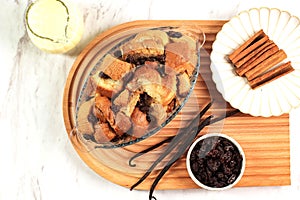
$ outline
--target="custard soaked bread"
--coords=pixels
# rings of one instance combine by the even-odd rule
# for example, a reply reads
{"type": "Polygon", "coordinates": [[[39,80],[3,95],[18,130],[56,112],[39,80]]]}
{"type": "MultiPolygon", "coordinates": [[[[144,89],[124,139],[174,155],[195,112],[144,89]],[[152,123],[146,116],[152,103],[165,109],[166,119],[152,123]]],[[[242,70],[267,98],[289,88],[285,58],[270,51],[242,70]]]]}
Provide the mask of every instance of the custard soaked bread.
{"type": "MultiPolygon", "coordinates": [[[[197,75],[198,63],[198,59],[197,41],[191,37],[185,36],[179,32],[158,30],[148,30],[137,34],[129,40],[123,42],[102,58],[87,82],[85,90],[88,94],[84,101],[93,102],[85,105],[84,109],[89,109],[89,114],[85,116],[89,124],[89,128],[83,129],[82,135],[89,134],[87,138],[97,143],[115,142],[134,139],[142,137],[150,131],[165,123],[168,118],[172,115],[183,102],[189,93],[191,89],[193,78],[197,75]],[[85,133],[84,130],[89,130],[89,133],[85,133]]],[[[82,120],[83,116],[77,116],[82,120]]]]}

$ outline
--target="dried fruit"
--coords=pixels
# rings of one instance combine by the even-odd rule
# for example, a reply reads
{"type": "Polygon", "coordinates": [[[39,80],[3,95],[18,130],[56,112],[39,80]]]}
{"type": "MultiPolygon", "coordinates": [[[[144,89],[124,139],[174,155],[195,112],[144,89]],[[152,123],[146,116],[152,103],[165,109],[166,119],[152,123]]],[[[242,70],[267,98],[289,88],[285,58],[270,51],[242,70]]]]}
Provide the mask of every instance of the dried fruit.
{"type": "Polygon", "coordinates": [[[241,173],[241,169],[243,158],[238,149],[233,143],[226,138],[218,136],[212,136],[199,141],[191,152],[190,158],[190,162],[191,170],[197,179],[203,184],[207,186],[215,188],[219,188],[227,186],[233,183],[241,173]],[[198,164],[201,163],[201,165],[198,164]]]}

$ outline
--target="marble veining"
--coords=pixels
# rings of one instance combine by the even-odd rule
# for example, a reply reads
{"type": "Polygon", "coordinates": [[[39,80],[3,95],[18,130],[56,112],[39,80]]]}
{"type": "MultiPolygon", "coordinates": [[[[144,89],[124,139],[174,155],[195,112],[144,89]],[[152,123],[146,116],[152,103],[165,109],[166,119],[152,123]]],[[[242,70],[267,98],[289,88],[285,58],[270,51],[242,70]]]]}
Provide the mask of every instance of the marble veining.
{"type": "MultiPolygon", "coordinates": [[[[221,1],[213,0],[209,1],[187,0],[183,1],[157,0],[91,0],[87,1],[71,0],[79,5],[84,17],[84,35],[79,45],[73,50],[66,54],[48,54],[36,48],[31,42],[27,36],[23,20],[25,9],[31,1],[2,0],[0,10],[0,58],[2,62],[0,76],[0,125],[1,129],[0,152],[0,200],[36,200],[71,199],[75,200],[84,199],[101,199],[106,195],[113,199],[148,199],[148,191],[132,191],[114,184],[97,175],[77,155],[67,137],[63,121],[62,110],[62,101],[64,85],[70,69],[77,56],[88,43],[97,35],[115,25],[134,20],[146,19],[229,19],[242,10],[257,6],[263,6],[278,7],[289,11],[297,16],[299,13],[294,1],[290,0],[282,1],[221,1]]],[[[159,199],[206,199],[253,199],[281,199],[285,198],[294,199],[289,195],[300,196],[300,162],[298,152],[300,152],[300,128],[299,124],[300,108],[292,110],[290,121],[291,127],[291,175],[292,185],[280,187],[262,187],[237,188],[224,192],[212,192],[201,190],[156,191],[155,196],[159,199]]]]}

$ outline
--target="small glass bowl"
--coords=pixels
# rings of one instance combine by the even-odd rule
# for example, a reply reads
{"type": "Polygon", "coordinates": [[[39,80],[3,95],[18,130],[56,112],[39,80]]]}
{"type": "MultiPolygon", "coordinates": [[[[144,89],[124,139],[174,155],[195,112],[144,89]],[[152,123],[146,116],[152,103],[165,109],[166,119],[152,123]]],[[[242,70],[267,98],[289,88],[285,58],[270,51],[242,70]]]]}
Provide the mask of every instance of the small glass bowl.
{"type": "Polygon", "coordinates": [[[239,182],[243,175],[245,168],[246,159],[242,148],[237,141],[227,135],[219,133],[209,133],[204,135],[199,138],[193,143],[189,149],[187,154],[186,165],[188,173],[192,180],[199,186],[204,189],[217,191],[224,190],[231,188],[239,182]]]}

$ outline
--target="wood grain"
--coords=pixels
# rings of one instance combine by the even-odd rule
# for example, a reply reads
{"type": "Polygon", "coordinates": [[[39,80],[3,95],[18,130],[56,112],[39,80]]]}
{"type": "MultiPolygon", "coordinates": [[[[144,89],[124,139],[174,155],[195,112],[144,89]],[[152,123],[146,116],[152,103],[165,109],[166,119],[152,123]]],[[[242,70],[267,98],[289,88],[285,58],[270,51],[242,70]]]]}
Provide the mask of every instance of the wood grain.
{"type": "MultiPolygon", "coordinates": [[[[227,110],[232,109],[228,103],[224,103],[223,98],[217,90],[211,78],[210,63],[209,55],[212,50],[212,44],[215,39],[217,33],[226,21],[196,21],[136,21],[123,24],[115,27],[101,34],[90,43],[77,58],[71,70],[65,87],[63,105],[64,122],[68,133],[76,151],[83,161],[98,174],[103,177],[112,182],[125,187],[129,187],[133,184],[144,174],[137,169],[137,173],[119,171],[112,167],[108,164],[98,160],[99,156],[96,151],[89,152],[81,148],[77,141],[69,134],[74,126],[74,111],[77,97],[76,88],[79,83],[77,78],[84,69],[81,69],[82,64],[89,55],[95,45],[109,37],[121,31],[142,27],[187,25],[200,27],[206,34],[206,42],[201,52],[201,63],[200,74],[193,93],[184,108],[176,118],[158,133],[140,142],[122,149],[127,152],[138,152],[160,141],[169,136],[177,133],[177,130],[190,120],[197,111],[213,98],[217,99],[216,104],[211,111],[214,114],[224,113],[227,110]]],[[[238,113],[237,115],[226,119],[223,121],[203,130],[202,134],[216,131],[224,133],[236,139],[241,145],[244,150],[246,157],[246,167],[244,175],[236,187],[249,186],[269,186],[290,185],[290,156],[289,115],[287,114],[281,116],[265,118],[261,117],[253,117],[246,114],[238,113]]],[[[189,177],[185,165],[185,157],[183,156],[166,174],[161,180],[156,189],[182,189],[199,188],[189,177]]],[[[148,190],[158,172],[153,172],[143,183],[136,188],[140,190],[148,190]]],[[[116,156],[116,159],[124,159],[124,167],[128,167],[127,156],[112,152],[101,152],[103,156],[116,156]]],[[[150,164],[155,158],[160,151],[154,151],[152,156],[144,158],[139,158],[141,163],[145,165],[150,164]]]]}

